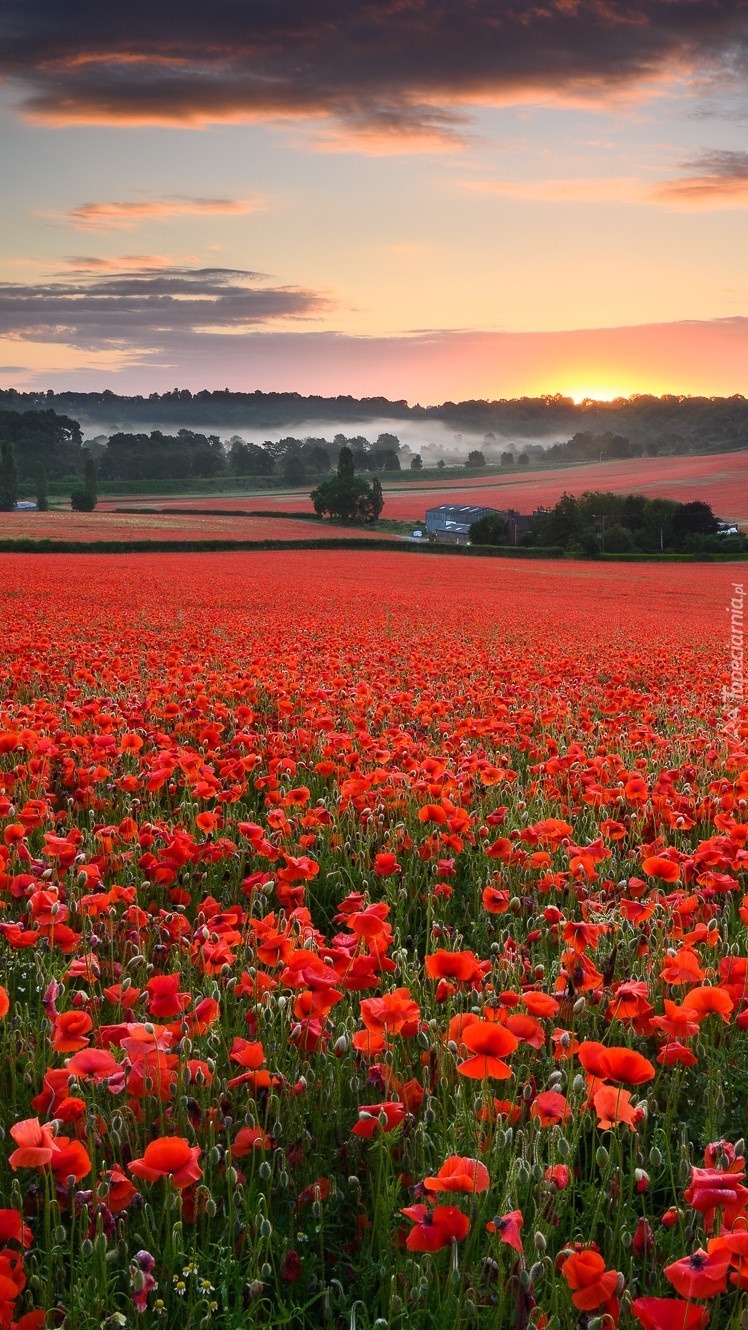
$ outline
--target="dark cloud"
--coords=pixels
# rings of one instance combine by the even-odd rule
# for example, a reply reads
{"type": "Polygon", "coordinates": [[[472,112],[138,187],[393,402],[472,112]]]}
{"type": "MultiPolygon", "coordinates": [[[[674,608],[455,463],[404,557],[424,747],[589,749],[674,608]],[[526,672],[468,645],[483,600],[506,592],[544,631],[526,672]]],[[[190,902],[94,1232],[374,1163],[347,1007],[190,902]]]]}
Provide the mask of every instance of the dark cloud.
{"type": "Polygon", "coordinates": [[[711,209],[725,207],[748,206],[748,152],[729,150],[710,150],[699,155],[681,164],[684,175],[656,184],[649,193],[654,201],[680,208],[693,209],[711,209]]]}
{"type": "Polygon", "coordinates": [[[35,284],[0,283],[0,336],[47,343],[55,342],[82,349],[146,350],[151,353],[185,344],[201,330],[210,329],[219,335],[253,329],[281,320],[309,318],[327,308],[327,299],[318,293],[300,288],[267,285],[261,274],[217,268],[191,269],[176,267],[154,271],[147,268],[104,276],[80,274],[75,278],[35,284]]]}
{"type": "Polygon", "coordinates": [[[0,19],[0,73],[19,86],[27,112],[61,123],[80,121],[193,123],[276,116],[331,116],[355,131],[446,136],[460,131],[460,104],[511,99],[524,95],[605,97],[633,83],[660,78],[666,73],[719,72],[723,79],[746,70],[748,0],[490,0],[222,0],[162,0],[158,5],[131,0],[125,8],[86,0],[5,0],[0,19]]]}

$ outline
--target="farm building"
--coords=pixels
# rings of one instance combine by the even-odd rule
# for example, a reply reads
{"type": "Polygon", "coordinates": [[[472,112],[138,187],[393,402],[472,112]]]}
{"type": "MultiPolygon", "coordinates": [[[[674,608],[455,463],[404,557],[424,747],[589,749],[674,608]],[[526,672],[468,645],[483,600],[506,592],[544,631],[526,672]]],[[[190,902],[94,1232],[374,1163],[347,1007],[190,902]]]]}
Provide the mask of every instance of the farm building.
{"type": "Polygon", "coordinates": [[[519,536],[527,530],[531,520],[528,515],[523,515],[513,510],[498,510],[494,508],[466,505],[444,504],[426,511],[426,532],[433,532],[437,539],[458,543],[468,543],[470,525],[485,515],[496,514],[505,518],[508,525],[508,543],[516,543],[519,536]]]}
{"type": "Polygon", "coordinates": [[[470,525],[481,517],[496,511],[494,508],[465,505],[443,504],[426,511],[426,531],[435,533],[438,539],[463,543],[467,541],[470,525]]]}

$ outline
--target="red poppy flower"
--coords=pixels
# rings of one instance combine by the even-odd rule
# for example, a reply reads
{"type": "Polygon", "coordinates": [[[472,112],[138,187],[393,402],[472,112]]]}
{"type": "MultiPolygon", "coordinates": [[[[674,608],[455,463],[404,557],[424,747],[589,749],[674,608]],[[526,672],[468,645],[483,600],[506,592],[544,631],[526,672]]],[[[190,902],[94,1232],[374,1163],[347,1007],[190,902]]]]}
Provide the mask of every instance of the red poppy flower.
{"type": "Polygon", "coordinates": [[[359,1120],[352,1129],[355,1135],[369,1139],[378,1131],[389,1132],[393,1130],[404,1121],[406,1114],[405,1105],[397,1100],[383,1103],[361,1106],[359,1110],[359,1120]],[[384,1122],[380,1121],[380,1117],[385,1118],[384,1122]]]}
{"type": "Polygon", "coordinates": [[[664,1268],[663,1273],[679,1294],[685,1299],[704,1299],[725,1292],[727,1284],[727,1274],[730,1261],[730,1250],[718,1239],[711,1239],[708,1244],[708,1250],[699,1249],[664,1268]]]}
{"type": "Polygon", "coordinates": [[[452,952],[440,949],[425,958],[425,972],[428,978],[435,979],[454,979],[459,982],[478,984],[482,981],[485,967],[473,952],[467,951],[452,952]]]}
{"type": "Polygon", "coordinates": [[[636,1299],[631,1303],[631,1308],[644,1330],[704,1330],[709,1320],[708,1309],[697,1307],[677,1299],[668,1299],[644,1296],[636,1299]]]}
{"type": "Polygon", "coordinates": [[[604,1258],[597,1252],[590,1250],[583,1250],[571,1254],[561,1266],[561,1270],[572,1292],[572,1301],[579,1311],[594,1311],[613,1297],[618,1284],[618,1271],[606,1270],[604,1258]]]}
{"type": "Polygon", "coordinates": [[[9,1157],[10,1167],[15,1170],[22,1167],[44,1167],[50,1163],[54,1153],[55,1141],[52,1124],[43,1124],[36,1118],[24,1120],[11,1127],[10,1134],[19,1147],[9,1157]]]}
{"type": "Polygon", "coordinates": [[[518,1039],[504,1027],[494,1022],[477,1019],[463,1027],[461,1038],[464,1045],[474,1056],[458,1064],[457,1069],[459,1073],[472,1079],[482,1080],[487,1078],[504,1079],[512,1075],[511,1068],[501,1060],[504,1056],[514,1051],[518,1045],[518,1039]]]}
{"type": "Polygon", "coordinates": [[[402,1209],[401,1213],[413,1221],[415,1226],[408,1235],[406,1243],[407,1248],[412,1251],[435,1252],[446,1246],[451,1244],[452,1240],[461,1241],[466,1237],[470,1226],[468,1217],[454,1206],[437,1206],[432,1209],[425,1205],[419,1204],[402,1209]]]}
{"type": "Polygon", "coordinates": [[[586,1041],[579,1045],[577,1053],[580,1062],[589,1075],[604,1080],[620,1081],[633,1085],[640,1085],[653,1078],[656,1074],[653,1065],[639,1053],[626,1047],[610,1047],[591,1041],[586,1041]]]}
{"type": "Polygon", "coordinates": [[[532,1103],[530,1111],[531,1117],[538,1119],[541,1125],[545,1127],[566,1122],[571,1118],[572,1113],[565,1096],[555,1091],[544,1091],[535,1097],[532,1103]]]}
{"type": "Polygon", "coordinates": [[[523,1248],[520,1232],[523,1222],[523,1216],[521,1210],[515,1210],[495,1220],[489,1221],[486,1225],[487,1231],[498,1234],[501,1241],[514,1249],[522,1256],[523,1248]]]}
{"type": "Polygon", "coordinates": [[[441,1167],[435,1177],[424,1178],[424,1188],[430,1192],[440,1191],[480,1193],[488,1189],[490,1180],[488,1170],[484,1164],[472,1158],[457,1156],[450,1156],[441,1167]]]}
{"type": "Polygon", "coordinates": [[[147,1146],[142,1157],[134,1160],[127,1166],[135,1176],[151,1182],[167,1176],[179,1190],[183,1189],[202,1178],[202,1171],[198,1163],[201,1152],[200,1147],[190,1147],[188,1141],[182,1137],[159,1137],[147,1146]]]}
{"type": "Polygon", "coordinates": [[[609,1129],[620,1123],[625,1123],[634,1131],[642,1116],[640,1110],[635,1109],[631,1103],[631,1093],[617,1086],[601,1085],[591,1098],[598,1116],[598,1125],[603,1129],[609,1129]]]}
{"type": "Polygon", "coordinates": [[[680,877],[680,870],[677,863],[670,859],[663,856],[655,855],[645,859],[642,865],[644,873],[650,877],[656,877],[663,881],[670,883],[678,881],[680,877]]]}
{"type": "Polygon", "coordinates": [[[71,1010],[59,1014],[53,1025],[53,1032],[52,1047],[59,1052],[74,1052],[86,1047],[89,1042],[88,1035],[93,1027],[92,1017],[87,1012],[71,1010]]]}

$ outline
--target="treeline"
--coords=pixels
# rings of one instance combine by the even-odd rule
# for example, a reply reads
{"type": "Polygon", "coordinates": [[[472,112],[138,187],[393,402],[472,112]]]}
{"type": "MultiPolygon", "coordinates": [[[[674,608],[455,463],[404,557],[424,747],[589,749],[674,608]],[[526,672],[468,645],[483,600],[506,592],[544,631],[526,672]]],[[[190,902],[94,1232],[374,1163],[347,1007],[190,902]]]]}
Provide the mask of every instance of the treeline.
{"type": "Polygon", "coordinates": [[[575,434],[568,442],[555,444],[546,450],[545,457],[549,464],[567,461],[601,461],[641,457],[645,453],[649,456],[658,456],[660,449],[656,439],[649,439],[645,445],[640,441],[631,441],[628,437],[609,431],[600,434],[584,431],[575,434]]]}
{"type": "MultiPolygon", "coordinates": [[[[617,554],[673,554],[748,553],[748,538],[716,517],[710,505],[702,501],[684,503],[662,498],[648,498],[640,494],[621,495],[609,492],[586,491],[577,497],[565,492],[552,509],[536,512],[517,543],[525,547],[558,547],[567,552],[594,556],[600,553],[617,554]]],[[[470,538],[473,543],[506,544],[510,534],[508,521],[500,514],[488,514],[470,527],[470,538]]]]}
{"type": "MultiPolygon", "coordinates": [[[[79,422],[46,409],[39,411],[0,411],[0,438],[12,451],[19,485],[29,487],[43,469],[48,480],[74,483],[84,475],[87,459],[92,458],[97,464],[98,478],[104,482],[139,482],[226,477],[274,477],[288,484],[301,485],[309,479],[320,479],[335,469],[342,448],[349,446],[358,472],[381,472],[401,469],[401,441],[392,433],[380,433],[374,442],[361,435],[350,438],[337,433],[331,441],[323,437],[298,438],[291,436],[258,444],[234,435],[226,446],[218,436],[184,428],[171,435],[155,429],[148,433],[116,432],[109,437],[83,442],[79,422]]],[[[403,455],[412,462],[409,449],[403,455]]]]}
{"type": "Polygon", "coordinates": [[[49,409],[20,412],[12,410],[0,410],[0,441],[9,446],[14,457],[19,483],[28,485],[35,481],[41,465],[44,469],[49,480],[66,479],[82,476],[85,460],[81,428],[78,421],[49,409]]]}
{"type": "Polygon", "coordinates": [[[748,448],[748,401],[740,394],[727,398],[640,394],[605,402],[588,399],[578,403],[560,394],[493,400],[446,401],[437,406],[408,405],[406,401],[375,397],[370,398],[305,396],[297,393],[238,392],[178,389],[160,394],[126,397],[107,391],[96,393],[24,393],[9,389],[0,391],[0,408],[24,411],[52,409],[91,425],[100,425],[109,433],[141,424],[153,428],[183,425],[188,428],[291,429],[306,422],[362,422],[387,419],[417,422],[440,421],[452,428],[501,441],[534,439],[563,440],[580,433],[625,435],[632,446],[656,443],[660,454],[748,448]]]}
{"type": "Polygon", "coordinates": [[[302,485],[311,477],[322,477],[331,471],[344,447],[351,449],[356,471],[387,471],[400,469],[400,441],[393,434],[380,434],[374,444],[361,435],[350,439],[339,433],[332,440],[310,437],[302,439],[291,436],[258,444],[234,435],[226,447],[217,435],[208,435],[181,428],[174,436],[155,430],[149,434],[115,433],[103,444],[95,445],[100,477],[105,481],[140,481],[195,478],[273,476],[291,485],[302,485]]]}

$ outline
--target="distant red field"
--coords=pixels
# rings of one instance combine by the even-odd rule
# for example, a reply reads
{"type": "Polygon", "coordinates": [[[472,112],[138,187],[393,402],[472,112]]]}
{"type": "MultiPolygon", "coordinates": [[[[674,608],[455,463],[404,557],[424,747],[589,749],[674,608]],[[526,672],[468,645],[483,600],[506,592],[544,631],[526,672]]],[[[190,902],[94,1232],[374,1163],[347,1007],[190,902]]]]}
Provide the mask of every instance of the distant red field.
{"type": "Polygon", "coordinates": [[[116,513],[103,507],[92,513],[65,511],[0,513],[0,539],[20,538],[73,540],[77,541],[166,539],[179,540],[305,540],[331,536],[364,537],[369,533],[364,529],[332,526],[328,523],[308,523],[281,517],[259,518],[232,514],[228,508],[225,515],[168,513],[116,513]]]}
{"type": "MultiPolygon", "coordinates": [[[[564,491],[577,494],[588,489],[608,490],[619,493],[639,492],[651,497],[667,497],[684,503],[698,498],[707,501],[721,518],[748,525],[748,451],[699,456],[632,459],[539,470],[526,474],[444,480],[429,479],[416,483],[385,485],[384,518],[419,521],[429,506],[451,499],[468,504],[482,504],[499,508],[512,507],[522,512],[554,504],[564,491]]],[[[202,507],[230,510],[251,507],[295,513],[312,511],[306,491],[286,491],[273,494],[201,499],[190,496],[106,500],[106,506],[141,505],[164,507],[202,507]]]]}

